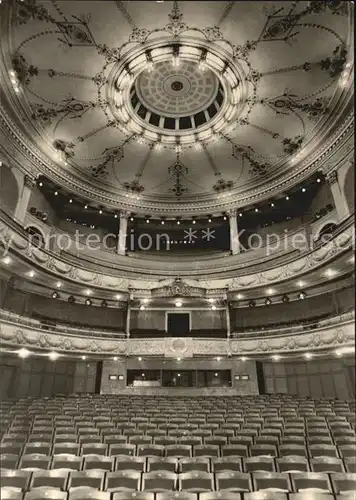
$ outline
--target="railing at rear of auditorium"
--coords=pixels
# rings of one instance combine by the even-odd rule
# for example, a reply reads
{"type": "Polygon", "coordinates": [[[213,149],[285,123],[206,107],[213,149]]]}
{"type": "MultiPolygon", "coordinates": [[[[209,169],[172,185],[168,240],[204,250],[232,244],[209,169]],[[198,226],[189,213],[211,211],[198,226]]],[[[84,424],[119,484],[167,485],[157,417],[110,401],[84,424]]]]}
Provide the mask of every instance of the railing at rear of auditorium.
{"type": "MultiPolygon", "coordinates": [[[[23,326],[31,329],[54,333],[59,335],[63,334],[81,338],[83,337],[98,338],[110,340],[121,339],[126,339],[128,335],[124,332],[115,330],[99,330],[92,328],[59,324],[52,325],[32,318],[24,317],[12,312],[5,310],[0,310],[0,323],[9,323],[18,326],[23,326]]],[[[355,311],[353,310],[317,321],[307,321],[294,326],[288,325],[278,327],[272,326],[264,330],[260,329],[247,329],[242,332],[231,332],[231,339],[241,339],[282,337],[295,334],[301,334],[307,331],[345,323],[354,320],[355,316],[355,311]]],[[[203,340],[208,340],[226,338],[226,332],[223,336],[221,331],[215,336],[199,331],[200,335],[195,335],[193,330],[187,336],[203,340]]],[[[142,335],[133,337],[137,339],[142,338],[142,339],[152,338],[161,338],[165,335],[145,335],[142,329],[142,335]]]]}

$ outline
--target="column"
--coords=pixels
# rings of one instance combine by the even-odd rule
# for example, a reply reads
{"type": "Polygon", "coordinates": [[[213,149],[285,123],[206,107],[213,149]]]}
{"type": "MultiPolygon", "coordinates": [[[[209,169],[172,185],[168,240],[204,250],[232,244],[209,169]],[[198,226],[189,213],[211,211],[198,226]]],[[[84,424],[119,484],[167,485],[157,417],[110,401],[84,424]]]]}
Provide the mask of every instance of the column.
{"type": "Polygon", "coordinates": [[[338,173],[335,169],[327,175],[326,179],[330,187],[339,221],[340,223],[344,219],[350,216],[350,211],[342,188],[340,185],[338,177],[338,173]]]}
{"type": "Polygon", "coordinates": [[[131,305],[132,295],[130,294],[128,301],[127,313],[126,322],[126,333],[128,339],[130,336],[130,330],[131,312],[131,305]]]}
{"type": "Polygon", "coordinates": [[[228,212],[229,221],[230,229],[230,249],[233,255],[236,254],[240,253],[239,237],[238,233],[237,216],[237,210],[235,209],[228,212]]]}
{"type": "Polygon", "coordinates": [[[126,237],[127,233],[128,217],[128,213],[126,212],[120,212],[119,221],[120,221],[119,225],[118,246],[117,250],[118,254],[123,255],[125,255],[126,247],[126,237]]]}
{"type": "Polygon", "coordinates": [[[22,191],[18,201],[15,213],[15,218],[18,222],[23,223],[25,219],[32,190],[36,185],[36,180],[25,174],[24,179],[24,183],[22,191]]]}
{"type": "Polygon", "coordinates": [[[231,329],[230,312],[228,300],[226,300],[226,317],[227,333],[227,337],[229,340],[231,333],[231,329]]]}

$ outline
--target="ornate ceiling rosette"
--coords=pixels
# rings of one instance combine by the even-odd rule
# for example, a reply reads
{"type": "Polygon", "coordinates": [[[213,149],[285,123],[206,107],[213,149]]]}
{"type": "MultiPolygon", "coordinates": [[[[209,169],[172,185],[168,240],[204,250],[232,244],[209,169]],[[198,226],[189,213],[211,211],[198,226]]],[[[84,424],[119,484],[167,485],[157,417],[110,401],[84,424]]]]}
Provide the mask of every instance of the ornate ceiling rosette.
{"type": "Polygon", "coordinates": [[[36,170],[72,191],[111,207],[145,213],[210,213],[253,202],[286,189],[312,173],[314,160],[333,146],[350,122],[353,70],[353,5],[349,2],[316,1],[267,4],[263,2],[121,2],[80,2],[70,1],[4,0],[0,6],[2,17],[2,69],[6,94],[3,100],[3,111],[14,123],[12,131],[26,148],[28,160],[36,159],[36,170]]]}

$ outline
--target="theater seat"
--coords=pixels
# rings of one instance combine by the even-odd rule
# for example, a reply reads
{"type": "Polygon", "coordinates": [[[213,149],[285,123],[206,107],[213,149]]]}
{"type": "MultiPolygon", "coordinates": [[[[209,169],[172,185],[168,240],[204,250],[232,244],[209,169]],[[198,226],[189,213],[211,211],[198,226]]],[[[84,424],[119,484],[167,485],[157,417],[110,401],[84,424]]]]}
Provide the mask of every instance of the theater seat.
{"type": "Polygon", "coordinates": [[[237,492],[246,492],[253,491],[251,477],[249,474],[237,472],[229,471],[227,472],[220,472],[215,474],[216,484],[218,490],[225,490],[237,492]]]}
{"type": "MultiPolygon", "coordinates": [[[[305,493],[293,493],[289,495],[289,500],[334,500],[334,496],[332,494],[322,493],[309,492],[305,493]]],[[[343,500],[348,500],[347,498],[343,498],[343,500]]],[[[337,496],[337,500],[339,500],[337,496]]]]}
{"type": "Polygon", "coordinates": [[[28,489],[29,484],[31,476],[31,471],[25,470],[20,470],[0,469],[0,483],[2,488],[7,487],[16,488],[24,491],[28,489]]]}
{"type": "Polygon", "coordinates": [[[171,472],[165,471],[151,471],[153,472],[144,473],[142,476],[142,489],[147,491],[156,492],[168,491],[172,491],[176,489],[177,481],[177,474],[171,472]]]}
{"type": "Polygon", "coordinates": [[[269,472],[275,472],[275,467],[274,458],[265,456],[260,456],[256,457],[243,458],[244,472],[250,473],[253,472],[262,472],[260,471],[269,472]]]}
{"type": "Polygon", "coordinates": [[[109,492],[122,491],[135,491],[140,490],[141,480],[141,473],[137,471],[133,471],[120,471],[110,472],[106,474],[105,490],[109,492]]]}
{"type": "Polygon", "coordinates": [[[83,457],[70,454],[57,454],[52,456],[52,461],[50,467],[52,469],[59,469],[80,470],[82,466],[83,457]]]}
{"type": "Polygon", "coordinates": [[[161,471],[160,470],[169,472],[176,473],[178,468],[178,459],[174,457],[168,457],[164,458],[156,457],[149,457],[147,463],[147,472],[157,471],[161,471]]]}
{"type": "Polygon", "coordinates": [[[85,487],[79,487],[73,488],[69,491],[68,500],[110,500],[110,493],[108,492],[100,491],[94,488],[83,486],[85,487]]]}
{"type": "Polygon", "coordinates": [[[31,491],[25,493],[24,500],[47,500],[45,499],[54,500],[67,500],[67,492],[61,491],[58,489],[45,486],[43,487],[39,487],[31,489],[31,491]]]}
{"type": "Polygon", "coordinates": [[[183,490],[196,493],[201,493],[201,492],[214,490],[214,478],[213,474],[207,472],[197,471],[193,471],[185,473],[179,474],[178,478],[179,482],[179,491],[183,490]]]}
{"type": "Polygon", "coordinates": [[[57,469],[55,470],[44,470],[34,471],[31,478],[30,487],[31,489],[36,488],[45,487],[55,489],[65,490],[67,484],[69,472],[65,469],[57,469]]]}
{"type": "Polygon", "coordinates": [[[300,456],[284,456],[286,457],[276,458],[277,468],[278,472],[289,472],[287,473],[294,472],[309,472],[309,463],[307,458],[300,456]]]}
{"type": "MultiPolygon", "coordinates": [[[[155,496],[156,500],[198,500],[198,494],[190,492],[184,491],[176,491],[172,492],[157,492],[155,496]]],[[[200,498],[201,500],[201,496],[200,494],[200,498]]],[[[122,499],[117,499],[120,500],[122,499]]]]}
{"type": "Polygon", "coordinates": [[[68,486],[69,489],[79,487],[87,487],[99,489],[99,490],[103,489],[104,479],[105,474],[103,470],[96,471],[98,470],[89,470],[85,471],[71,471],[69,475],[69,479],[68,486]]]}
{"type": "Polygon", "coordinates": [[[89,470],[94,469],[99,470],[112,471],[114,467],[114,458],[112,457],[108,457],[100,455],[96,455],[94,454],[92,455],[85,455],[84,457],[83,466],[83,470],[89,470]]]}
{"type": "Polygon", "coordinates": [[[239,493],[228,491],[217,491],[215,492],[204,492],[199,494],[199,500],[242,500],[242,494],[240,495],[239,493]]]}
{"type": "Polygon", "coordinates": [[[18,455],[10,454],[4,454],[0,455],[0,460],[1,468],[8,469],[16,469],[19,461],[19,457],[18,455]]]}
{"type": "Polygon", "coordinates": [[[210,472],[210,462],[208,458],[204,457],[196,457],[194,458],[183,458],[179,460],[179,471],[182,473],[193,471],[197,471],[210,472]]]}
{"type": "Polygon", "coordinates": [[[242,468],[241,459],[240,457],[232,456],[230,457],[212,458],[211,463],[212,471],[216,473],[219,472],[229,471],[242,472],[242,468]]]}
{"type": "Polygon", "coordinates": [[[348,493],[352,493],[356,496],[356,473],[334,473],[330,475],[331,482],[334,492],[342,495],[348,493]]]}
{"type": "Polygon", "coordinates": [[[291,490],[291,486],[288,474],[279,473],[263,472],[255,472],[252,474],[253,480],[254,490],[258,491],[263,490],[268,490],[278,492],[283,492],[287,493],[291,490]]]}
{"type": "Polygon", "coordinates": [[[288,500],[288,495],[284,493],[282,493],[271,491],[260,491],[256,492],[244,493],[244,500],[288,500]]]}
{"type": "Polygon", "coordinates": [[[1,487],[0,492],[0,496],[1,500],[22,500],[23,498],[23,493],[21,489],[19,488],[5,487],[1,487]]]}
{"type": "Polygon", "coordinates": [[[143,457],[135,457],[124,455],[117,455],[115,461],[115,470],[118,471],[130,471],[130,470],[134,471],[143,472],[145,471],[146,459],[143,457]]]}
{"type": "Polygon", "coordinates": [[[294,492],[303,492],[308,491],[313,492],[328,493],[332,493],[330,481],[327,474],[310,472],[308,473],[291,473],[291,478],[294,492]]]}
{"type": "MultiPolygon", "coordinates": [[[[112,494],[112,500],[155,500],[155,495],[153,492],[141,491],[143,492],[131,491],[121,491],[112,494]]],[[[156,500],[158,498],[157,497],[158,493],[156,496],[156,500]]]]}

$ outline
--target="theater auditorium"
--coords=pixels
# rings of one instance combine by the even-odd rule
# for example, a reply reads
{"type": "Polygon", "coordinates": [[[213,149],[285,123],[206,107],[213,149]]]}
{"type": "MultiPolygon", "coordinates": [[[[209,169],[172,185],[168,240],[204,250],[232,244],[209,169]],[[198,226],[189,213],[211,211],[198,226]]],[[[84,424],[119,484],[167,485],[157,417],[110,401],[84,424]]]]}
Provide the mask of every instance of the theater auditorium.
{"type": "Polygon", "coordinates": [[[0,0],[1,137],[0,147],[0,500],[356,500],[354,184],[354,2],[341,0],[243,1],[0,0]]]}

